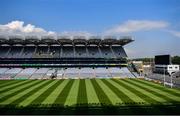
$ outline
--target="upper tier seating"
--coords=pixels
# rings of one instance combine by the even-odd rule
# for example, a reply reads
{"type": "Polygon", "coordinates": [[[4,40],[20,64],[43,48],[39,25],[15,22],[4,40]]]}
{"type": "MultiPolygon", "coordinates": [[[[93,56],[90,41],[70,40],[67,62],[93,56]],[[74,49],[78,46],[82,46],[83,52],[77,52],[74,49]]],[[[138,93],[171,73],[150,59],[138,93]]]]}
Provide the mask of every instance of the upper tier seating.
{"type": "Polygon", "coordinates": [[[80,58],[87,58],[88,56],[87,50],[86,47],[82,47],[84,46],[80,47],[76,47],[75,50],[75,57],[80,58]]]}
{"type": "Polygon", "coordinates": [[[60,47],[58,46],[50,46],[49,54],[52,56],[54,57],[52,58],[59,58],[60,56],[60,47]]]}
{"type": "Polygon", "coordinates": [[[63,58],[73,58],[74,56],[74,48],[71,46],[64,46],[66,47],[62,47],[60,53],[60,57],[63,58]]]}
{"type": "Polygon", "coordinates": [[[21,56],[21,55],[23,48],[22,46],[14,46],[12,47],[11,48],[11,49],[9,53],[7,54],[7,58],[20,58],[21,56]]]}
{"type": "Polygon", "coordinates": [[[97,46],[92,46],[88,47],[88,49],[89,57],[96,58],[101,58],[102,57],[100,52],[97,46]]]}
{"type": "Polygon", "coordinates": [[[0,49],[0,58],[4,58],[7,57],[7,54],[10,49],[10,47],[8,46],[1,46],[0,49]]]}
{"type": "Polygon", "coordinates": [[[0,46],[1,54],[0,52],[0,57],[3,58],[116,58],[127,57],[127,56],[122,46],[111,46],[113,47],[107,46],[100,46],[102,47],[94,46],[87,46],[89,47],[83,46],[74,46],[76,47],[70,46],[62,46],[64,47],[58,46],[24,46],[26,47],[20,46],[11,46],[13,47],[7,46],[0,46]]]}
{"type": "Polygon", "coordinates": [[[118,57],[127,57],[127,56],[123,48],[124,47],[118,46],[112,46],[112,51],[113,51],[115,56],[118,57]]]}
{"type": "Polygon", "coordinates": [[[105,58],[116,58],[116,56],[115,56],[110,48],[111,47],[101,47],[102,56],[105,58]]]}

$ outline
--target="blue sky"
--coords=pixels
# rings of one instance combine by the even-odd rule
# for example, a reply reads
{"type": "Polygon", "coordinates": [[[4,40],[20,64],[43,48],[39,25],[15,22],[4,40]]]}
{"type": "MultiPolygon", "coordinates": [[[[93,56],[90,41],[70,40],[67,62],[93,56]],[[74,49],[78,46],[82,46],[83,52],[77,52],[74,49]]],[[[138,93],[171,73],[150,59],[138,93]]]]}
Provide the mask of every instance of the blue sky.
{"type": "Polygon", "coordinates": [[[180,0],[1,0],[0,3],[0,26],[3,27],[0,31],[2,34],[4,28],[3,26],[14,21],[19,21],[24,22],[23,26],[30,24],[45,31],[51,31],[57,33],[61,33],[66,32],[70,33],[83,32],[95,35],[114,35],[118,36],[131,35],[136,40],[131,44],[124,46],[130,58],[139,57],[152,57],[158,54],[163,54],[180,55],[180,46],[179,48],[180,40],[180,0]]]}

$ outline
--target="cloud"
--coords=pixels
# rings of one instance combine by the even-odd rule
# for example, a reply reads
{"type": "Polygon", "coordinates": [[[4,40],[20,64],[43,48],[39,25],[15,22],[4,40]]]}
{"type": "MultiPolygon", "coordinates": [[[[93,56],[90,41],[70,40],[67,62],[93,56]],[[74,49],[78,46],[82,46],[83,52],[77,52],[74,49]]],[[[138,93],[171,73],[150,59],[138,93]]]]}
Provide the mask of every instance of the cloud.
{"type": "Polygon", "coordinates": [[[24,22],[22,21],[13,21],[4,25],[0,25],[0,34],[3,35],[53,35],[57,33],[50,31],[46,31],[45,29],[37,27],[34,25],[30,24],[24,25],[24,22]]]}
{"type": "Polygon", "coordinates": [[[129,20],[125,22],[106,31],[105,34],[116,34],[127,33],[134,32],[138,31],[147,30],[157,29],[164,28],[168,27],[169,24],[166,22],[162,21],[158,21],[142,20],[129,20]]]}
{"type": "Polygon", "coordinates": [[[38,36],[47,35],[52,35],[57,36],[55,35],[68,36],[84,36],[88,37],[92,35],[92,34],[86,31],[69,31],[59,32],[47,31],[44,29],[31,24],[24,25],[24,23],[25,22],[21,21],[16,20],[18,21],[13,21],[9,23],[2,25],[0,25],[0,35],[30,35],[30,36],[34,35],[38,36]]]}
{"type": "Polygon", "coordinates": [[[180,31],[170,30],[168,30],[168,32],[175,36],[180,38],[180,31]]]}
{"type": "Polygon", "coordinates": [[[65,32],[60,32],[59,35],[66,36],[72,36],[70,37],[75,36],[83,36],[88,37],[94,35],[86,31],[63,31],[65,32]]]}

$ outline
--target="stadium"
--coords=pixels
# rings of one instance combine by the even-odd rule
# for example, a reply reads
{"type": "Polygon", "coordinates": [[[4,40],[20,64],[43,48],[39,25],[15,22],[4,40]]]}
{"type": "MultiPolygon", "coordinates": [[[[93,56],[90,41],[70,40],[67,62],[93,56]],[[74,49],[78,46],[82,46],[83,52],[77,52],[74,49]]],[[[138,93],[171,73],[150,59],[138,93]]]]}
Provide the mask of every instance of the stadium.
{"type": "Polygon", "coordinates": [[[100,37],[96,36],[87,37],[83,36],[34,36],[1,36],[0,41],[0,109],[1,114],[179,114],[180,93],[179,88],[164,87],[162,83],[159,81],[154,82],[145,80],[144,76],[141,75],[130,66],[127,59],[128,57],[124,48],[124,46],[134,41],[130,36],[119,37],[109,36],[100,37]]]}
{"type": "Polygon", "coordinates": [[[68,37],[57,37],[56,39],[52,37],[44,36],[39,39],[36,37],[31,37],[27,36],[24,40],[22,37],[14,36],[16,37],[11,36],[8,40],[4,38],[1,38],[1,45],[6,44],[10,46],[1,46],[1,64],[0,66],[5,68],[1,70],[6,76],[1,75],[1,79],[9,79],[13,78],[18,79],[48,79],[53,76],[58,79],[69,78],[87,78],[106,77],[104,76],[111,77],[124,77],[128,76],[130,77],[134,77],[128,70],[126,67],[127,65],[126,59],[127,55],[122,46],[129,43],[133,41],[130,37],[122,37],[122,39],[118,40],[112,37],[107,37],[103,40],[98,37],[91,37],[87,40],[84,36],[76,36],[72,39],[68,37]],[[9,67],[15,67],[9,70],[5,69],[9,67]],[[55,70],[55,67],[60,68],[55,70]],[[38,67],[38,69],[32,67],[38,67]],[[111,66],[113,68],[107,68],[111,66]],[[23,70],[20,68],[25,68],[23,70]],[[125,67],[121,68],[118,67],[125,67]]]}

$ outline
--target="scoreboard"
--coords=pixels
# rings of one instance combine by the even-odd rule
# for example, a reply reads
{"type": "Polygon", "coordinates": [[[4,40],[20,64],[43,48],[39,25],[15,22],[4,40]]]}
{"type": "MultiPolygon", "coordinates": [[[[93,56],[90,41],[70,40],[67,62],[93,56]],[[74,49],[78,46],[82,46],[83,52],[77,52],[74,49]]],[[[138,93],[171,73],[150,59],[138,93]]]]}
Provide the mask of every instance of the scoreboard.
{"type": "Polygon", "coordinates": [[[155,57],[155,65],[167,65],[171,64],[171,56],[169,55],[158,55],[156,56],[155,57]]]}

